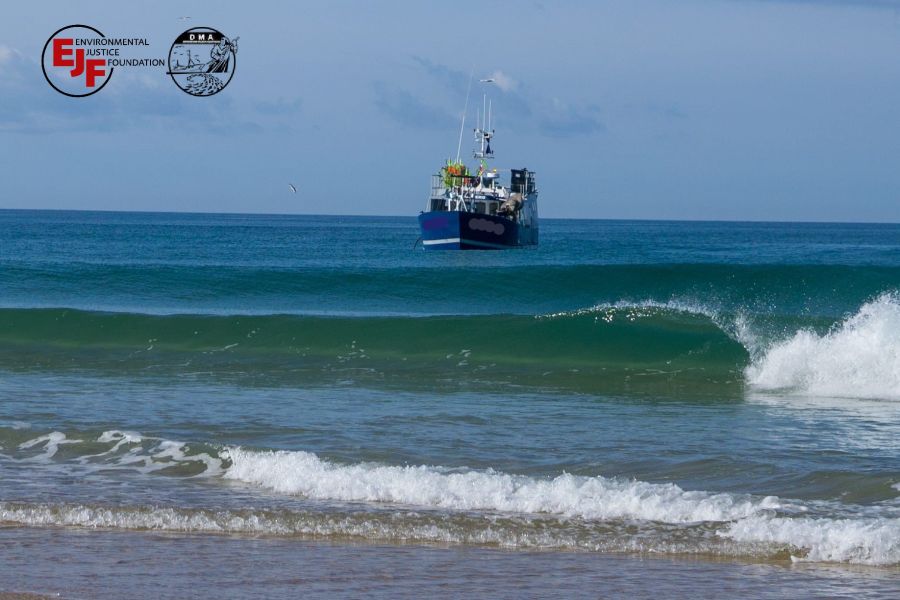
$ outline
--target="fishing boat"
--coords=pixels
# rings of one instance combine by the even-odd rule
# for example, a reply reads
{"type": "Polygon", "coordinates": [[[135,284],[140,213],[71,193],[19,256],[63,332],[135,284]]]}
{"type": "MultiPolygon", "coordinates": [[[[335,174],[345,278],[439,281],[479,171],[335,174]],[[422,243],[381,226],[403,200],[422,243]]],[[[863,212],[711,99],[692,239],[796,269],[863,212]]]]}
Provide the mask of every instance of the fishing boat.
{"type": "Polygon", "coordinates": [[[479,123],[474,130],[476,146],[473,156],[480,162],[477,170],[473,172],[458,158],[465,122],[465,109],[463,115],[456,161],[448,159],[440,172],[432,175],[431,191],[426,208],[418,217],[423,247],[427,250],[478,250],[503,249],[537,245],[538,241],[538,193],[535,182],[535,173],[527,169],[510,169],[509,184],[502,183],[499,169],[489,167],[488,161],[495,159],[491,144],[495,132],[491,125],[492,109],[485,95],[483,102],[484,109],[476,119],[479,123]]]}

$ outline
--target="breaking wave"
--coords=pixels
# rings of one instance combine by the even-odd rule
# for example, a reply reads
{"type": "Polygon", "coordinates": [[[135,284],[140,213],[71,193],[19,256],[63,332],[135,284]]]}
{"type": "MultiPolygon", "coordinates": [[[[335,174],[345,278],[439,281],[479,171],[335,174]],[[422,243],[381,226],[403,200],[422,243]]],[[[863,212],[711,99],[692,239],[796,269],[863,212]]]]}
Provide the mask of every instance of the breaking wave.
{"type": "Polygon", "coordinates": [[[773,344],[746,368],[745,373],[748,383],[758,390],[785,390],[809,395],[900,400],[900,294],[887,293],[863,305],[858,312],[835,325],[827,332],[820,334],[808,329],[801,330],[788,339],[773,344]]]}
{"type": "Polygon", "coordinates": [[[404,384],[421,385],[460,381],[460,373],[467,373],[465,381],[513,383],[522,386],[562,387],[582,391],[639,391],[641,385],[713,387],[744,384],[757,391],[779,390],[805,395],[900,400],[900,293],[887,292],[867,302],[843,320],[753,313],[686,299],[625,301],[535,316],[513,315],[334,317],[286,315],[161,315],[98,312],[63,309],[0,309],[0,358],[9,366],[25,368],[93,368],[123,370],[171,370],[228,375],[234,373],[323,377],[336,372],[404,384]]]}
{"type": "Polygon", "coordinates": [[[685,491],[676,485],[563,474],[551,479],[542,479],[507,474],[491,470],[456,472],[429,466],[389,466],[377,464],[343,465],[326,461],[309,452],[256,452],[231,447],[221,454],[231,462],[223,477],[261,486],[280,493],[301,495],[311,499],[387,503],[455,510],[480,510],[517,513],[541,513],[595,520],[614,519],[636,519],[670,523],[693,523],[705,521],[726,521],[745,517],[763,510],[780,508],[776,497],[756,499],[725,494],[685,491]]]}

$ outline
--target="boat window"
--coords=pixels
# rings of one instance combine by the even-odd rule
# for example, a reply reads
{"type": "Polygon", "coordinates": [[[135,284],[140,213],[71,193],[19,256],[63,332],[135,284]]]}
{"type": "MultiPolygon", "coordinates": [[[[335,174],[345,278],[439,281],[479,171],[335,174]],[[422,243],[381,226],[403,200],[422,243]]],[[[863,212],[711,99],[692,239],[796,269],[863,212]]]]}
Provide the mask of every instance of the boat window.
{"type": "Polygon", "coordinates": [[[455,211],[456,209],[456,201],[450,201],[450,209],[451,211],[455,211]]]}
{"type": "Polygon", "coordinates": [[[483,202],[477,202],[475,205],[475,212],[478,213],[485,213],[485,203],[483,202]]]}

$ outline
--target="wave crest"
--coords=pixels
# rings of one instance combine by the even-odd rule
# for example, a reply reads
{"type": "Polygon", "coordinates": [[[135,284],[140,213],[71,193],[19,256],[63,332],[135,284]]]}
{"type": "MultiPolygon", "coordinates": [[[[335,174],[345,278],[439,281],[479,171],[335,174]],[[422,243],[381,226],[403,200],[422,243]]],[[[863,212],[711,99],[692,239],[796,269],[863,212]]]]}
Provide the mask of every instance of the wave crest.
{"type": "Polygon", "coordinates": [[[343,465],[326,461],[309,452],[271,451],[259,452],[230,447],[220,454],[231,462],[223,477],[261,486],[280,493],[301,495],[312,499],[327,500],[392,503],[453,510],[483,510],[516,513],[543,513],[588,519],[636,519],[669,523],[723,522],[781,507],[776,497],[759,498],[683,490],[675,484],[654,484],[645,482],[563,474],[551,479],[539,479],[489,470],[456,472],[429,466],[390,466],[366,463],[343,465]]]}
{"type": "Polygon", "coordinates": [[[789,339],[772,345],[745,369],[745,376],[749,384],[758,390],[786,390],[809,395],[858,398],[900,400],[900,294],[894,292],[883,294],[874,300],[863,305],[858,312],[836,325],[827,333],[820,335],[810,330],[800,330],[789,339]]]}

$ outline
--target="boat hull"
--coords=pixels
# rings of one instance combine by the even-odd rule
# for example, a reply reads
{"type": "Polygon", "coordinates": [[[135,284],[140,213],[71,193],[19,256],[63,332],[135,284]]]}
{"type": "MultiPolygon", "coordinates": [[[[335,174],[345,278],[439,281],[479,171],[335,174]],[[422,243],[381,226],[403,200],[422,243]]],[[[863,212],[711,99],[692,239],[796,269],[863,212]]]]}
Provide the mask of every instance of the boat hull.
{"type": "Polygon", "coordinates": [[[423,246],[428,250],[481,250],[506,249],[537,244],[537,228],[524,226],[511,219],[494,215],[456,211],[432,211],[421,213],[418,218],[423,246]]]}

